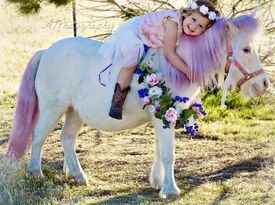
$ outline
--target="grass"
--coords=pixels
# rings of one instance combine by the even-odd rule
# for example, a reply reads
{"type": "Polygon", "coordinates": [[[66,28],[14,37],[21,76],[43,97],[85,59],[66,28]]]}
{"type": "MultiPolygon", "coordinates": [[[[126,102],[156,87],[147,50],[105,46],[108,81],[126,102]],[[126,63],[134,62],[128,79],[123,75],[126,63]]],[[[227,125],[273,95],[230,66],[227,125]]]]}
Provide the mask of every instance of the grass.
{"type": "MultiPolygon", "coordinates": [[[[257,98],[247,101],[240,97],[238,93],[229,93],[227,100],[228,109],[219,108],[221,93],[214,95],[202,94],[208,115],[200,124],[200,131],[194,139],[189,137],[178,131],[175,142],[176,150],[175,177],[178,185],[182,191],[180,197],[173,201],[159,200],[158,191],[149,187],[148,177],[153,156],[154,132],[150,123],[132,130],[119,133],[107,134],[84,126],[81,131],[77,142],[76,151],[80,161],[89,179],[89,185],[85,187],[75,185],[71,179],[65,179],[62,169],[64,156],[59,137],[62,125],[62,119],[57,125],[46,141],[43,151],[42,166],[45,177],[44,179],[38,179],[26,173],[26,165],[29,158],[29,152],[22,164],[6,160],[4,156],[6,152],[9,131],[11,127],[18,85],[27,61],[36,50],[46,48],[59,39],[71,36],[71,30],[62,29],[56,30],[45,28],[45,24],[51,20],[59,20],[65,17],[70,19],[70,7],[56,8],[47,6],[38,16],[25,18],[15,13],[15,8],[0,0],[1,39],[0,60],[0,198],[0,204],[212,204],[275,204],[275,176],[274,157],[275,144],[274,140],[275,132],[274,122],[275,118],[275,94],[271,92],[263,98],[257,98]]],[[[273,81],[275,76],[270,76],[273,81]]]]}

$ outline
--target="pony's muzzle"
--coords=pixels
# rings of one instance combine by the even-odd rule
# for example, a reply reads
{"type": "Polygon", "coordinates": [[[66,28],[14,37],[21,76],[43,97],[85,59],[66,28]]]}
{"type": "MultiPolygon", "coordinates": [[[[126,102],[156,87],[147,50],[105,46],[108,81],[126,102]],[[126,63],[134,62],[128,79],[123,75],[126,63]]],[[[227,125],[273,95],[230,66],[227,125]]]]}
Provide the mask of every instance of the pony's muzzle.
{"type": "Polygon", "coordinates": [[[252,84],[252,88],[254,92],[256,95],[257,96],[261,96],[265,94],[268,90],[270,86],[270,84],[269,80],[265,78],[265,79],[262,80],[262,83],[258,83],[256,82],[252,84]]]}
{"type": "Polygon", "coordinates": [[[266,90],[268,90],[269,86],[270,88],[270,83],[268,79],[264,79],[263,84],[266,90]]]}

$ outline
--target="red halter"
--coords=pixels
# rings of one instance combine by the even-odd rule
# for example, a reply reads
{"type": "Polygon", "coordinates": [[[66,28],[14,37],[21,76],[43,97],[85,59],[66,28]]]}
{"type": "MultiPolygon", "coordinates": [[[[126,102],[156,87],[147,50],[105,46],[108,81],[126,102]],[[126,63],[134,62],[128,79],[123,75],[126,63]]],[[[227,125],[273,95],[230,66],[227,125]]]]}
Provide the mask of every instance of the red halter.
{"type": "MultiPolygon", "coordinates": [[[[234,65],[241,71],[244,76],[244,77],[240,79],[237,83],[237,87],[240,88],[244,83],[253,78],[265,72],[261,67],[259,70],[255,71],[252,73],[248,73],[245,68],[241,66],[239,62],[236,60],[233,61],[234,65]]],[[[230,37],[228,33],[227,32],[226,39],[227,51],[228,55],[227,58],[227,63],[225,68],[225,72],[228,72],[229,70],[230,65],[232,61],[233,52],[232,49],[230,37]]]]}

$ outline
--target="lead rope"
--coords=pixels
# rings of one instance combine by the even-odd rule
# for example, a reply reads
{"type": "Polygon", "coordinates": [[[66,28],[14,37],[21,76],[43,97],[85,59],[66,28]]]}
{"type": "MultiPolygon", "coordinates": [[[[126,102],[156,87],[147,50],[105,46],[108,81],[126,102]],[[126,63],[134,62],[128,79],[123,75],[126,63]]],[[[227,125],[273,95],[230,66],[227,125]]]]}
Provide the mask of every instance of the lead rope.
{"type": "Polygon", "coordinates": [[[232,53],[233,53],[231,63],[228,74],[225,81],[222,93],[221,106],[221,107],[225,108],[226,106],[225,102],[228,89],[231,84],[231,82],[233,77],[233,73],[235,69],[235,64],[234,64],[236,56],[236,51],[238,48],[240,42],[241,36],[242,38],[242,33],[240,32],[237,37],[236,41],[235,41],[233,46],[232,53]]]}

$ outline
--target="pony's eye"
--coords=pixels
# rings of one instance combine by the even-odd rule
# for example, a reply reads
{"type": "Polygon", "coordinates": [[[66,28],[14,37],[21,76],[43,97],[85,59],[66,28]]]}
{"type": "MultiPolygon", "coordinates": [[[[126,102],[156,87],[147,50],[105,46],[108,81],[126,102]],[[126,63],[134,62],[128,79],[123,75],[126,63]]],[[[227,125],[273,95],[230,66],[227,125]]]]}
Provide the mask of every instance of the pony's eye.
{"type": "Polygon", "coordinates": [[[251,52],[251,48],[247,47],[246,46],[243,50],[244,53],[250,53],[251,52]]]}

